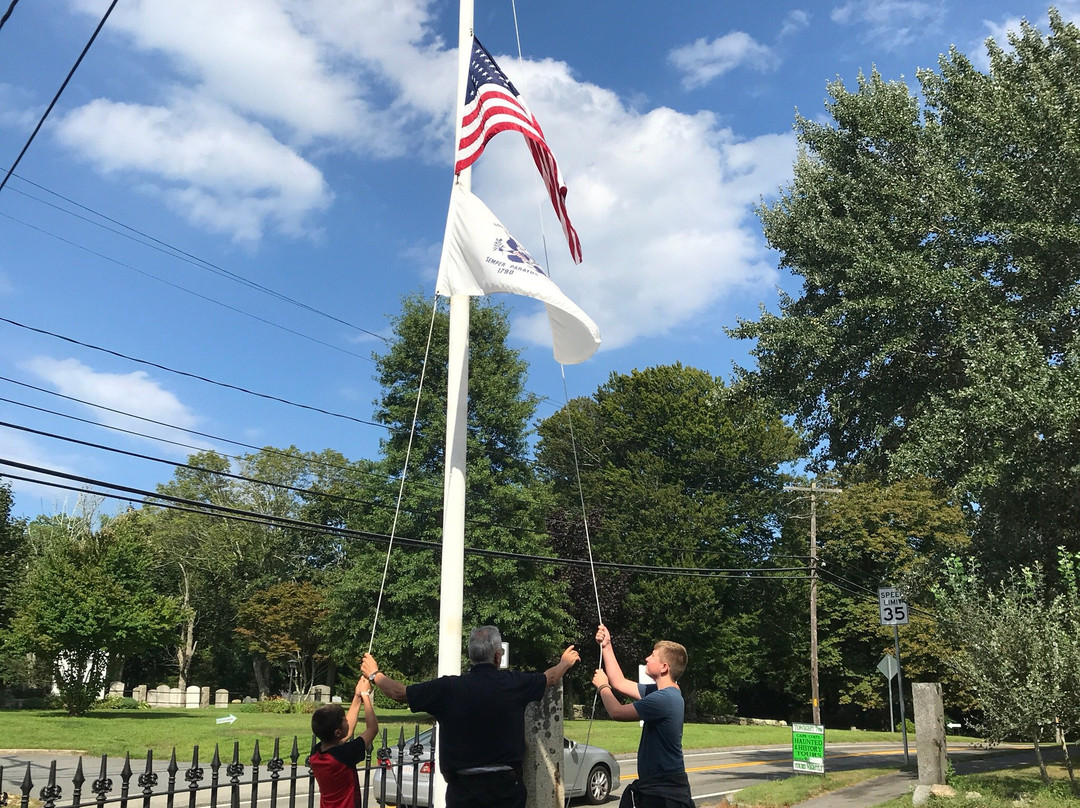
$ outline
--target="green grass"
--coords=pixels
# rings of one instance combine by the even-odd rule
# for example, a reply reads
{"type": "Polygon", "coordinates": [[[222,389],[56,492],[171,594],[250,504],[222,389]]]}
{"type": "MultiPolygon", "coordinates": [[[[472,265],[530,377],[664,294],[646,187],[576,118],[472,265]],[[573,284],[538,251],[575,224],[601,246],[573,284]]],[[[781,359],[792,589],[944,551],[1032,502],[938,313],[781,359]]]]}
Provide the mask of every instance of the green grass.
{"type": "MultiPolygon", "coordinates": [[[[870,768],[863,769],[829,772],[824,775],[795,775],[782,779],[749,787],[738,792],[730,797],[731,802],[740,806],[753,806],[753,808],[782,808],[852,785],[887,774],[895,773],[896,768],[870,768]]],[[[911,806],[910,796],[906,805],[911,806]]]]}
{"type": "MultiPolygon", "coordinates": [[[[274,737],[282,738],[281,756],[287,757],[295,735],[302,755],[307,753],[311,736],[309,715],[260,713],[237,705],[229,710],[207,709],[100,710],[76,719],[57,711],[12,710],[0,712],[0,743],[5,748],[63,750],[75,750],[91,755],[122,756],[129,751],[133,757],[144,757],[149,748],[157,758],[169,755],[175,746],[179,757],[188,758],[194,745],[200,746],[200,759],[208,761],[218,743],[222,757],[231,759],[234,742],[239,742],[241,760],[250,760],[256,738],[263,758],[271,757],[274,737]],[[216,724],[216,720],[232,712],[237,720],[231,724],[216,724]]],[[[790,744],[791,730],[783,727],[752,727],[687,723],[684,728],[684,748],[693,749],[790,744]]],[[[578,742],[587,740],[616,754],[636,752],[641,730],[637,722],[594,721],[590,730],[587,720],[566,721],[565,734],[578,742]]],[[[378,709],[380,725],[387,729],[391,744],[396,743],[402,726],[410,734],[418,718],[404,709],[378,709]]],[[[826,741],[832,743],[859,741],[900,741],[897,733],[827,730],[826,741]]]]}
{"type": "MultiPolygon", "coordinates": [[[[957,790],[959,800],[932,798],[929,805],[941,808],[950,804],[961,804],[966,808],[1014,808],[1018,803],[1028,808],[1075,808],[1078,798],[1072,795],[1068,782],[1067,773],[1063,765],[1048,764],[1048,770],[1055,783],[1049,788],[1042,784],[1037,767],[1014,767],[991,772],[968,775],[956,775],[950,778],[950,785],[957,790]],[[967,792],[976,792],[981,796],[971,799],[964,799],[967,792]]],[[[910,808],[913,800],[909,794],[876,806],[876,808],[910,808]]]]}
{"type": "MultiPolygon", "coordinates": [[[[263,760],[272,756],[274,737],[281,737],[281,755],[287,759],[296,735],[301,759],[311,750],[310,714],[275,714],[244,711],[235,707],[230,710],[214,709],[99,710],[82,717],[69,717],[61,711],[0,710],[0,737],[3,748],[73,750],[94,756],[103,754],[120,757],[129,751],[133,758],[145,758],[146,750],[152,750],[156,759],[169,756],[175,746],[179,759],[189,760],[194,745],[200,746],[200,760],[209,761],[217,744],[223,759],[232,760],[234,743],[239,742],[240,761],[249,762],[257,739],[263,760]],[[233,724],[217,724],[216,720],[230,714],[237,716],[233,724]]],[[[399,728],[403,726],[410,735],[416,719],[406,710],[378,710],[380,728],[387,727],[392,744],[397,741],[399,728]]]]}

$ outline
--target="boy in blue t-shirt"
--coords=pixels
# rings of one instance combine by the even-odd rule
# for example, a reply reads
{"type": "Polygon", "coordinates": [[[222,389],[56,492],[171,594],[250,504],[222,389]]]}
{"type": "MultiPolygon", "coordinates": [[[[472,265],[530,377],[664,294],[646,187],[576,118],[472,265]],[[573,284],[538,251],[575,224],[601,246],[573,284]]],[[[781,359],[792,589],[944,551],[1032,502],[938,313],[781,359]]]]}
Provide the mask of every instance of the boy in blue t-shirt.
{"type": "Polygon", "coordinates": [[[660,640],[645,661],[647,674],[656,684],[641,685],[625,677],[614,653],[609,630],[601,623],[595,639],[601,645],[603,662],[607,672],[598,668],[592,682],[598,689],[606,711],[613,720],[642,720],[643,728],[638,750],[638,777],[624,792],[620,806],[633,804],[639,808],[679,808],[693,805],[681,745],[684,711],[684,701],[677,681],[687,666],[687,653],[685,647],[675,642],[660,640]],[[629,704],[622,703],[615,694],[615,690],[635,701],[629,704]]]}

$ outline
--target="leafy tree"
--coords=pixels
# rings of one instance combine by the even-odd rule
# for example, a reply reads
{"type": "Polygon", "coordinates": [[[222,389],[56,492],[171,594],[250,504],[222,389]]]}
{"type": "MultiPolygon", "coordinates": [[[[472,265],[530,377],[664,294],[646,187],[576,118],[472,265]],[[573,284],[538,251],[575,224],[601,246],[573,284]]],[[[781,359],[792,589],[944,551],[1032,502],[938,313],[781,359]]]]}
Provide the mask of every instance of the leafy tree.
{"type": "Polygon", "coordinates": [[[873,72],[850,91],[839,81],[829,84],[831,123],[798,115],[796,125],[801,148],[791,184],[775,203],[759,208],[766,237],[784,265],[803,281],[800,294],[781,298],[780,312],[740,323],[733,334],[756,340],[754,380],[808,431],[823,461],[859,464],[883,478],[922,474],[949,484],[977,524],[981,549],[1002,568],[1039,561],[1052,570],[1054,546],[1080,550],[1080,500],[1073,495],[1080,482],[1080,443],[1074,438],[1080,418],[1080,369],[1077,351],[1080,292],[1080,137],[1080,31],[1051,9],[1048,37],[1024,22],[1006,50],[989,41],[990,70],[984,74],[956,49],[941,58],[938,71],[919,70],[920,93],[873,72]]]}
{"type": "MultiPolygon", "coordinates": [[[[236,630],[240,605],[279,583],[301,577],[311,580],[341,557],[334,541],[316,532],[204,514],[153,507],[156,543],[168,551],[169,565],[161,572],[165,582],[184,603],[186,616],[174,651],[181,687],[202,656],[201,674],[212,678],[238,654],[247,654],[258,692],[264,696],[270,693],[272,672],[267,655],[239,648],[236,630]]],[[[157,487],[162,495],[235,508],[273,517],[302,518],[313,485],[327,473],[326,469],[346,462],[337,452],[305,453],[293,447],[283,449],[267,448],[232,461],[214,452],[200,452],[189,457],[187,465],[177,468],[172,480],[157,487]]],[[[218,683],[239,690],[245,683],[218,679],[218,683]]]]}
{"type": "Polygon", "coordinates": [[[0,480],[0,630],[7,625],[11,617],[10,599],[20,570],[20,557],[25,538],[25,520],[18,520],[11,517],[11,512],[14,502],[10,485],[0,480]]]}
{"type": "MultiPolygon", "coordinates": [[[[393,320],[394,336],[386,351],[375,356],[383,393],[375,417],[389,429],[382,446],[381,476],[365,476],[344,509],[329,501],[314,503],[325,520],[365,531],[390,534],[397,513],[396,534],[401,540],[391,552],[375,639],[380,663],[397,666],[412,678],[435,674],[438,636],[440,562],[437,550],[409,545],[410,538],[438,545],[441,535],[446,409],[448,315],[442,303],[435,312],[435,326],[418,405],[417,394],[433,312],[431,302],[415,295],[404,300],[401,314],[393,320]],[[395,508],[407,451],[409,462],[400,513],[395,508]],[[417,422],[410,447],[414,410],[417,422]]],[[[546,495],[529,462],[528,426],[538,400],[524,390],[526,367],[518,351],[507,347],[509,325],[505,309],[482,300],[471,308],[466,486],[466,547],[515,554],[549,556],[552,551],[544,530],[546,495]]],[[[567,641],[566,593],[549,564],[521,558],[491,557],[468,553],[465,562],[464,622],[468,625],[495,623],[512,646],[511,659],[516,666],[547,666],[567,641]]],[[[327,592],[327,630],[339,662],[355,662],[368,647],[387,554],[385,544],[348,543],[346,567],[327,592]]]]}
{"type": "Polygon", "coordinates": [[[95,530],[93,512],[85,510],[74,516],[41,517],[29,525],[31,549],[26,574],[14,599],[14,617],[3,638],[7,655],[33,654],[51,664],[51,671],[69,715],[82,715],[90,708],[106,680],[108,663],[154,646],[179,621],[180,609],[175,599],[158,594],[149,574],[154,562],[140,513],[132,511],[105,521],[95,530]]]}
{"type": "MultiPolygon", "coordinates": [[[[689,574],[676,576],[653,572],[614,573],[598,569],[600,586],[626,592],[624,599],[600,603],[624,659],[643,658],[661,637],[685,644],[691,661],[685,676],[689,712],[729,712],[740,684],[754,680],[762,657],[757,640],[761,584],[735,576],[689,572],[695,569],[740,569],[767,565],[778,528],[773,516],[784,479],[778,467],[798,457],[799,440],[772,409],[742,386],[729,387],[706,372],[677,364],[612,376],[590,399],[577,399],[540,424],[539,465],[554,488],[567,524],[581,519],[577,479],[580,473],[596,559],[661,568],[686,568],[689,574]]],[[[595,631],[596,610],[594,598],[575,597],[578,623],[595,631]]]]}
{"type": "Polygon", "coordinates": [[[946,703],[959,708],[970,706],[970,695],[943,662],[954,650],[935,637],[933,613],[917,605],[927,597],[929,583],[936,580],[945,558],[966,551],[970,542],[963,513],[942,485],[918,476],[883,485],[871,481],[844,485],[842,493],[830,495],[819,508],[818,533],[822,582],[819,600],[819,670],[823,702],[833,722],[861,719],[865,714],[878,711],[885,718],[888,697],[876,666],[883,655],[894,648],[894,630],[880,625],[876,587],[895,584],[903,590],[910,606],[909,624],[900,628],[899,635],[905,682],[930,679],[943,682],[946,703]]]}
{"type": "Polygon", "coordinates": [[[263,657],[270,663],[279,665],[289,660],[296,661],[299,679],[296,684],[299,692],[304,693],[315,680],[318,667],[327,658],[320,648],[320,624],[326,615],[321,591],[309,582],[284,581],[252,594],[238,609],[236,632],[242,637],[248,651],[263,657]]]}
{"type": "MultiPolygon", "coordinates": [[[[953,558],[947,563],[943,580],[934,590],[941,633],[961,651],[947,660],[972,687],[984,716],[982,730],[992,743],[1017,735],[1032,740],[1043,783],[1051,784],[1039,745],[1060,720],[1068,733],[1080,729],[1077,692],[1080,687],[1080,617],[1077,589],[1077,556],[1063,553],[1060,562],[1061,577],[1068,585],[1065,592],[1051,597],[1042,571],[1036,567],[1020,569],[997,586],[987,586],[976,566],[953,558]]],[[[1072,768],[1067,746],[1063,745],[1072,778],[1072,768]]],[[[1072,779],[1073,792],[1080,794],[1076,780],[1072,779]]]]}

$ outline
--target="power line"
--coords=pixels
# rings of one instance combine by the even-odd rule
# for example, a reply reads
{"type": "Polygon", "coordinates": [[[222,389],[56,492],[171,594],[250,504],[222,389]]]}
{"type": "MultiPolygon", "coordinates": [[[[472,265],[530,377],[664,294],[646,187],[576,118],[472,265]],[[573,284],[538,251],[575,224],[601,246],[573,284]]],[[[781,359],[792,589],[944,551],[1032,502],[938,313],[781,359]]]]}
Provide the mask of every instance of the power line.
{"type": "Polygon", "coordinates": [[[75,242],[69,239],[5,213],[0,212],[0,216],[77,249],[158,282],[228,310],[310,341],[369,362],[374,362],[371,358],[304,333],[185,287],[75,242]]]}
{"type": "MultiPolygon", "coordinates": [[[[336,536],[388,543],[391,537],[379,533],[327,526],[301,520],[146,491],[141,489],[0,458],[0,464],[30,472],[146,498],[143,504],[154,507],[163,502],[191,509],[198,513],[257,522],[265,526],[305,530],[336,536]]],[[[692,568],[639,565],[597,561],[592,565],[618,571],[698,577],[715,577],[741,579],[784,578],[779,573],[789,574],[791,579],[805,579],[804,568],[692,568]]],[[[466,547],[466,553],[480,556],[588,568],[591,563],[586,559],[575,559],[466,547]]],[[[45,485],[127,501],[138,501],[126,496],[117,496],[110,492],[94,491],[4,472],[3,476],[22,481],[45,485]]],[[[423,549],[440,549],[441,543],[421,539],[396,537],[395,542],[423,549]]]]}
{"type": "MultiPolygon", "coordinates": [[[[19,180],[129,232],[123,232],[23,191],[16,192],[73,217],[202,269],[230,280],[375,338],[388,342],[386,337],[343,319],[263,285],[208,260],[204,259],[102,213],[19,175],[13,175],[19,180]]],[[[50,235],[48,231],[40,231],[50,235]]]]}
{"type": "Polygon", "coordinates": [[[315,406],[292,401],[275,395],[260,392],[229,383],[219,381],[187,371],[183,371],[150,361],[127,355],[123,353],[81,341],[43,329],[30,326],[1,316],[0,321],[17,327],[129,361],[155,368],[171,373],[268,400],[350,421],[361,424],[390,429],[386,425],[329,410],[315,406]]]}
{"type": "MultiPolygon", "coordinates": [[[[76,71],[111,14],[118,0],[112,1],[75,63],[72,67],[16,159],[0,182],[0,190],[1,192],[21,160],[24,156],[76,71]]],[[[14,3],[9,11],[14,8],[14,3]]]]}
{"type": "Polygon", "coordinates": [[[19,0],[12,0],[8,8],[0,19],[0,29],[2,29],[3,25],[7,22],[15,8],[19,0]]]}

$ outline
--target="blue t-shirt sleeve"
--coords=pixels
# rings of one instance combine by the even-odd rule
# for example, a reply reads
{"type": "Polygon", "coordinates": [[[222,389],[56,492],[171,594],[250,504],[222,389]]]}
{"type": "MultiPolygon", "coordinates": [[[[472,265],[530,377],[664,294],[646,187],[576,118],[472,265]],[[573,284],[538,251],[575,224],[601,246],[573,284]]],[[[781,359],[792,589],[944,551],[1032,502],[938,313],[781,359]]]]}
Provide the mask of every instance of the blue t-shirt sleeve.
{"type": "Polygon", "coordinates": [[[642,698],[633,703],[640,719],[647,721],[661,719],[669,716],[671,708],[670,698],[657,688],[655,684],[645,685],[638,685],[642,698]]]}

